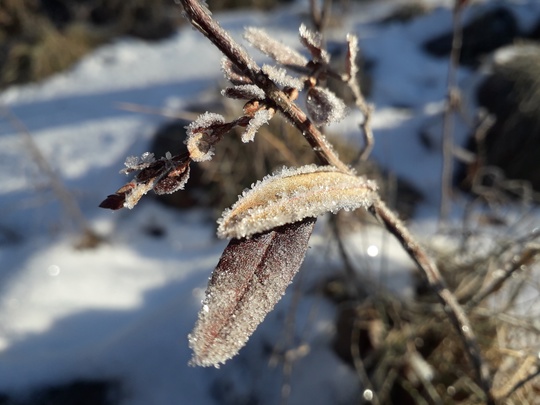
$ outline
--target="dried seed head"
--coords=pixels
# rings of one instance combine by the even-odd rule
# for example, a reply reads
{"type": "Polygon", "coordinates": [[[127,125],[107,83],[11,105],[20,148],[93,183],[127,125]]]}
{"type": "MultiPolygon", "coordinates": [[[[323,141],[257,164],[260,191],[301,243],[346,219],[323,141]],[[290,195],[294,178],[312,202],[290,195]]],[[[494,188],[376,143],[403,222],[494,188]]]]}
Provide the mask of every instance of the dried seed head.
{"type": "Polygon", "coordinates": [[[316,217],[327,212],[336,212],[341,209],[350,210],[370,206],[377,197],[377,185],[372,181],[342,172],[331,166],[323,166],[310,165],[293,169],[284,169],[276,174],[266,177],[253,186],[250,190],[245,191],[236,203],[230,209],[226,210],[218,221],[218,237],[223,238],[239,238],[250,237],[255,234],[266,231],[278,226],[297,221],[309,217],[316,217]]]}
{"type": "Polygon", "coordinates": [[[225,77],[228,80],[233,84],[238,85],[252,84],[251,79],[244,75],[242,71],[229,59],[225,56],[221,61],[221,67],[225,77]]]}

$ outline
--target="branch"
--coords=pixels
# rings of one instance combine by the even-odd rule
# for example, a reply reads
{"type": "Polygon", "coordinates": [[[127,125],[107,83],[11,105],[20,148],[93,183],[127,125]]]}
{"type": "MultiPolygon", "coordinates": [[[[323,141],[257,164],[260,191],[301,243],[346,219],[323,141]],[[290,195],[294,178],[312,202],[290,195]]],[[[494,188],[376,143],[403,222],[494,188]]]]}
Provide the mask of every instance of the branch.
{"type": "Polygon", "coordinates": [[[243,74],[250,78],[252,82],[262,89],[275,106],[304,136],[323,164],[331,165],[346,173],[352,171],[340,159],[322,134],[308,118],[306,114],[270,79],[240,45],[236,43],[224,29],[211,17],[198,0],[180,0],[184,8],[185,13],[191,24],[207,37],[214,45],[238,67],[243,74]]]}

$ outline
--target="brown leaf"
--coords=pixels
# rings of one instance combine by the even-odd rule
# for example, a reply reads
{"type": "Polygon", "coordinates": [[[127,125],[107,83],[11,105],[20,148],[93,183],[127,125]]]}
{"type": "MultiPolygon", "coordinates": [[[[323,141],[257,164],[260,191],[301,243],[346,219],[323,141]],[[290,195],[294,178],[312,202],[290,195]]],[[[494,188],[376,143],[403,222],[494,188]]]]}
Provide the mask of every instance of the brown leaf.
{"type": "Polygon", "coordinates": [[[190,364],[202,366],[218,366],[234,356],[245,344],[253,332],[280,299],[302,263],[316,219],[307,218],[299,222],[288,224],[254,236],[250,239],[233,239],[226,248],[209,282],[196,326],[189,336],[190,345],[194,353],[190,364]]]}

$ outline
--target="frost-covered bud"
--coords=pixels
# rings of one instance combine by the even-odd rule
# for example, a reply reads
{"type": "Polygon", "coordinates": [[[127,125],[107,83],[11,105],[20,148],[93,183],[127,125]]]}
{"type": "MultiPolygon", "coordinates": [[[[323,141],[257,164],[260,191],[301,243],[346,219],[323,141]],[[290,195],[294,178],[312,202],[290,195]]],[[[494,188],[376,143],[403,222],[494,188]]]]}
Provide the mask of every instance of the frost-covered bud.
{"type": "Polygon", "coordinates": [[[252,99],[260,100],[264,100],[266,97],[264,91],[255,85],[238,85],[224,89],[221,93],[223,96],[234,99],[254,100],[252,99]]]}
{"type": "Polygon", "coordinates": [[[319,87],[313,87],[308,90],[306,100],[307,110],[312,120],[318,125],[328,124],[339,121],[345,117],[347,110],[345,103],[332,92],[327,89],[319,87]]]}

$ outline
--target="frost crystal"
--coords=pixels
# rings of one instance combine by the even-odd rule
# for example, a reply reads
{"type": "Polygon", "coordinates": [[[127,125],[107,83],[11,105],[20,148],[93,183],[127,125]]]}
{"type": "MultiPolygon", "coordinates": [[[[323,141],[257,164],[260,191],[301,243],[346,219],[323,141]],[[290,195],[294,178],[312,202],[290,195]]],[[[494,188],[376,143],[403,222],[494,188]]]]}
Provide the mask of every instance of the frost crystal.
{"type": "Polygon", "coordinates": [[[339,121],[346,115],[347,109],[345,103],[332,92],[327,89],[319,87],[312,87],[307,93],[306,104],[308,113],[314,122],[318,125],[327,124],[339,121]]]}
{"type": "Polygon", "coordinates": [[[331,166],[323,166],[309,165],[293,169],[285,169],[260,181],[249,190],[244,192],[237,202],[230,209],[226,210],[218,221],[218,237],[223,238],[243,238],[309,217],[315,217],[328,212],[336,212],[342,209],[353,210],[361,207],[368,208],[377,197],[377,185],[372,181],[342,172],[331,166]]]}
{"type": "Polygon", "coordinates": [[[248,41],[255,47],[282,65],[305,67],[309,61],[306,58],[296,51],[290,48],[284,44],[270,37],[268,33],[261,29],[253,27],[249,27],[245,29],[244,38],[248,41]]]}
{"type": "Polygon", "coordinates": [[[129,174],[129,173],[147,168],[152,163],[155,161],[154,154],[149,152],[144,152],[140,158],[136,156],[131,156],[127,157],[124,163],[126,167],[119,172],[125,174],[129,174]]]}
{"type": "Polygon", "coordinates": [[[300,90],[303,89],[304,84],[302,80],[291,76],[287,74],[287,71],[283,68],[279,68],[275,66],[264,64],[261,70],[268,75],[271,80],[282,86],[286,86],[295,88],[300,90]]]}
{"type": "Polygon", "coordinates": [[[248,142],[253,141],[256,133],[262,125],[267,124],[272,117],[272,115],[267,109],[261,109],[256,112],[246,128],[245,132],[243,133],[241,138],[244,143],[248,142]]]}
{"type": "Polygon", "coordinates": [[[131,169],[135,168],[139,163],[139,157],[135,156],[130,156],[128,157],[127,157],[124,163],[124,165],[127,167],[125,168],[131,169]]]}
{"type": "Polygon", "coordinates": [[[141,158],[141,162],[144,163],[151,163],[155,161],[154,155],[155,154],[150,152],[146,152],[142,154],[141,158]]]}

